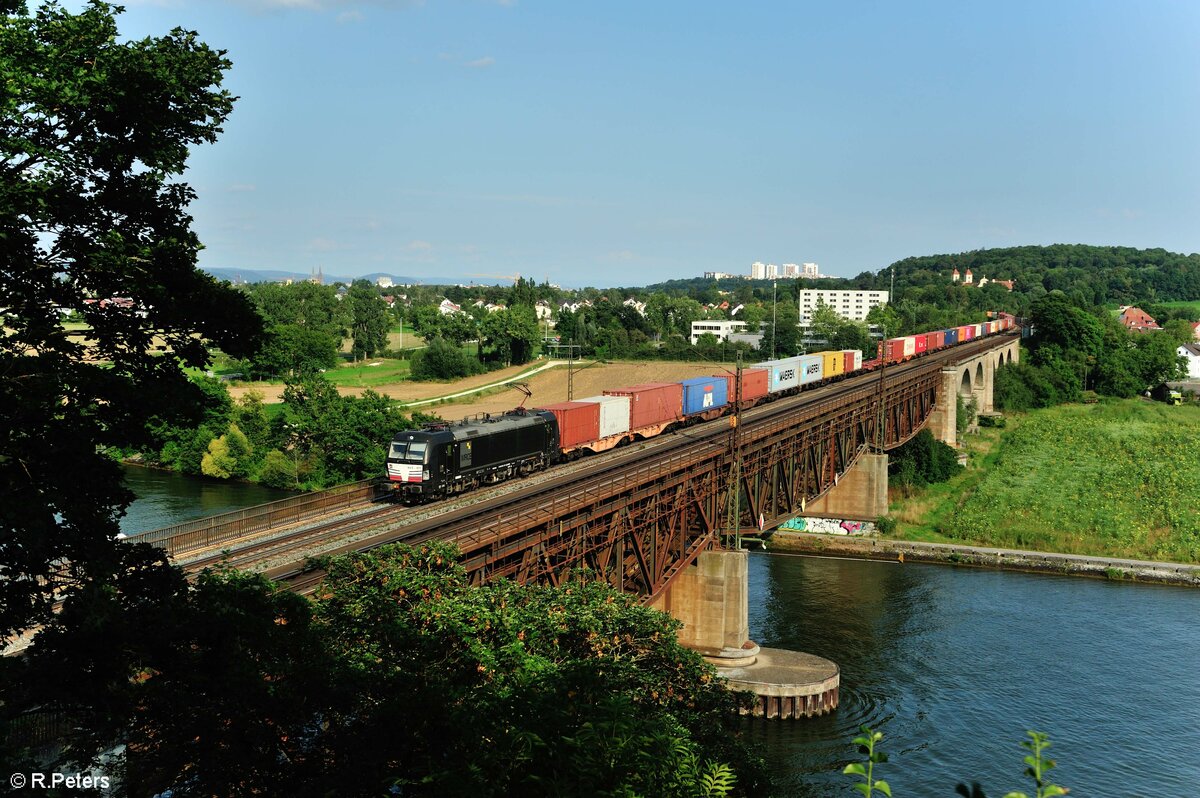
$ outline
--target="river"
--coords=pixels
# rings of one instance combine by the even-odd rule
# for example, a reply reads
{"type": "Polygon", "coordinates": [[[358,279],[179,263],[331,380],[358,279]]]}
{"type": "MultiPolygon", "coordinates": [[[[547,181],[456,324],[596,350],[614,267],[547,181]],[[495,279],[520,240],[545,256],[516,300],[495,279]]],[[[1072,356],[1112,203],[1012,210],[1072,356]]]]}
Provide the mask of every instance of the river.
{"type": "Polygon", "coordinates": [[[829,717],[799,722],[753,721],[751,734],[789,796],[858,796],[840,770],[857,756],[851,741],[864,722],[886,735],[879,747],[891,756],[876,775],[890,782],[894,796],[954,796],[956,782],[979,781],[991,798],[1015,789],[1034,795],[1032,781],[1023,775],[1021,742],[1028,728],[1048,733],[1053,744],[1047,755],[1059,762],[1051,780],[1070,788],[1073,797],[1200,796],[1200,590],[922,564],[902,564],[755,553],[750,560],[750,624],[752,637],[763,646],[803,650],[836,661],[843,670],[839,709],[829,717]]]}
{"type": "Polygon", "coordinates": [[[272,489],[255,484],[185,476],[177,473],[131,465],[123,465],[126,486],[137,496],[120,522],[121,532],[127,535],[161,528],[192,519],[227,512],[245,507],[274,501],[294,494],[290,492],[272,489]]]}
{"type": "MultiPolygon", "coordinates": [[[[842,667],[841,705],[830,717],[800,721],[747,721],[752,737],[782,785],[782,794],[800,796],[858,796],[840,770],[856,756],[851,740],[864,722],[886,735],[880,747],[892,758],[876,775],[890,782],[895,798],[953,798],[956,782],[978,780],[991,798],[1019,789],[1033,795],[1032,784],[1023,774],[1021,741],[1029,728],[1048,733],[1054,743],[1048,754],[1060,763],[1052,778],[1083,798],[1153,798],[1200,795],[1200,590],[922,564],[902,564],[757,553],[750,556],[750,624],[752,637],[763,646],[803,650],[832,660],[842,667]]],[[[254,485],[188,478],[166,472],[127,467],[126,481],[138,497],[121,525],[129,534],[289,495],[254,485]]]]}

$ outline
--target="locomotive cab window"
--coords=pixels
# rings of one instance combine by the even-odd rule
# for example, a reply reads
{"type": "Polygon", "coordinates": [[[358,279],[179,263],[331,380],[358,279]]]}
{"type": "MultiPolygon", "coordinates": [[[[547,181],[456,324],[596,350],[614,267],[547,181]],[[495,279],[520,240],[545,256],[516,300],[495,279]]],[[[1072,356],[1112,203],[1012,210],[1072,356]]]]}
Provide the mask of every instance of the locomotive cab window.
{"type": "Polygon", "coordinates": [[[413,442],[408,445],[407,455],[404,458],[406,462],[415,463],[420,463],[424,462],[428,444],[423,442],[413,442]]]}
{"type": "Polygon", "coordinates": [[[404,460],[408,446],[408,441],[402,441],[400,442],[393,442],[391,445],[391,449],[389,457],[393,459],[404,460]]]}

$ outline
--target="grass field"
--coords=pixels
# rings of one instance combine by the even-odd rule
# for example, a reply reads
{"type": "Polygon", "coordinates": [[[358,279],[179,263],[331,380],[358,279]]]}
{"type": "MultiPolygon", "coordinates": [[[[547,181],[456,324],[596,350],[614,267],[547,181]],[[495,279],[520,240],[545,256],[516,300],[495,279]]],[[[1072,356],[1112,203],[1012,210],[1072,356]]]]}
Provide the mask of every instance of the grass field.
{"type": "Polygon", "coordinates": [[[325,372],[325,377],[339,386],[365,388],[376,388],[408,379],[410,371],[410,360],[383,359],[375,358],[353,364],[345,364],[325,372]]]}
{"type": "Polygon", "coordinates": [[[1169,308],[1186,308],[1197,317],[1200,317],[1200,301],[1177,301],[1173,302],[1167,302],[1157,303],[1169,308]]]}
{"type": "Polygon", "coordinates": [[[1128,400],[1052,408],[1013,419],[1008,428],[968,437],[972,460],[967,470],[953,481],[893,503],[892,513],[900,522],[900,535],[910,539],[966,542],[1004,547],[1157,560],[1200,563],[1200,408],[1128,400]]]}

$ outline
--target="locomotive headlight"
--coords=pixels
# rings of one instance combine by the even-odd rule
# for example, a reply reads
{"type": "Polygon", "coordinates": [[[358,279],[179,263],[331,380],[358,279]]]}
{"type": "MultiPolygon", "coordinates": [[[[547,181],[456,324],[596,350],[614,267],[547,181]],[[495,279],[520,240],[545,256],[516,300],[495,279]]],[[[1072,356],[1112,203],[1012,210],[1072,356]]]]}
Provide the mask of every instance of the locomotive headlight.
{"type": "Polygon", "coordinates": [[[425,481],[426,480],[430,479],[430,473],[428,469],[424,469],[422,472],[422,477],[425,481]]]}

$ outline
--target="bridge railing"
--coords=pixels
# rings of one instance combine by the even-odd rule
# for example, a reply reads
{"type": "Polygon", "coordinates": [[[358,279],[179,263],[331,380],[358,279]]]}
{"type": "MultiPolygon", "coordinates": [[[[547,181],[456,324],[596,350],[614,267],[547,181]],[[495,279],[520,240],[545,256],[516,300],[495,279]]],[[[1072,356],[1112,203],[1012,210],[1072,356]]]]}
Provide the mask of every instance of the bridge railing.
{"type": "Polygon", "coordinates": [[[323,491],[303,494],[269,503],[202,518],[126,537],[126,541],[147,543],[164,549],[173,556],[209,547],[245,536],[288,526],[341,509],[346,509],[372,501],[380,495],[381,478],[370,478],[323,491]]]}

